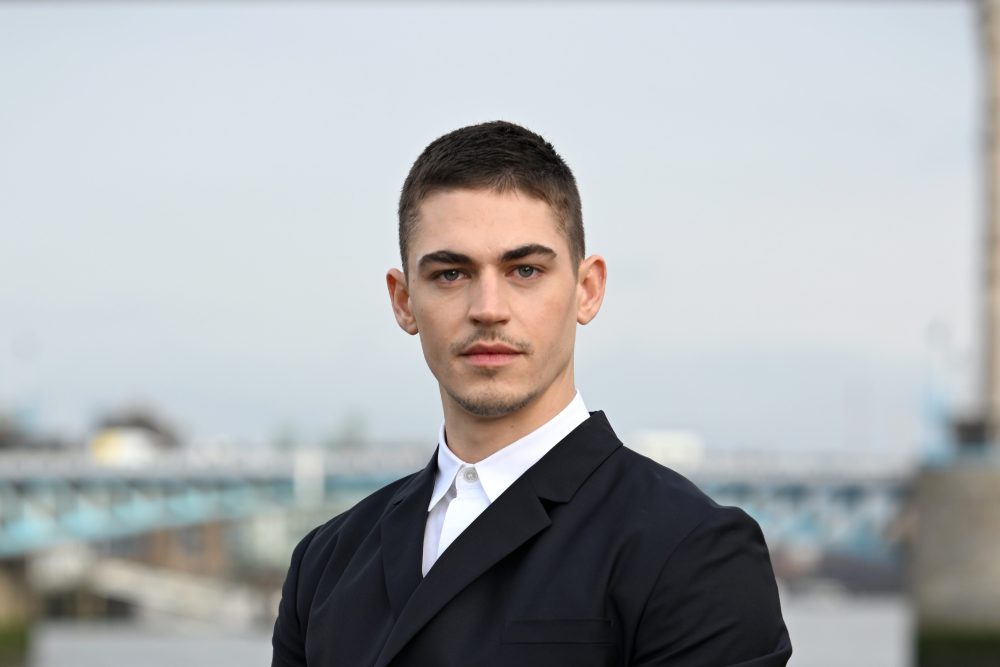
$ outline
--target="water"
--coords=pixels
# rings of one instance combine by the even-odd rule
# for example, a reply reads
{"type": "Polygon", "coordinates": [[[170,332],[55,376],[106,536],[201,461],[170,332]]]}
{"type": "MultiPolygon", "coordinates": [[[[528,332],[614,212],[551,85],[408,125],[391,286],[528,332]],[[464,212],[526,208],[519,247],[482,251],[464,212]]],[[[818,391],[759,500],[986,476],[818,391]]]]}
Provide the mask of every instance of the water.
{"type": "Polygon", "coordinates": [[[793,657],[789,664],[800,667],[908,667],[912,664],[913,614],[906,599],[899,597],[866,598],[850,597],[792,597],[782,599],[783,614],[793,643],[793,657]]]}
{"type": "MultiPolygon", "coordinates": [[[[264,628],[252,633],[220,632],[219,628],[173,624],[149,625],[113,623],[66,623],[44,622],[37,629],[29,662],[30,667],[171,667],[216,667],[220,665],[270,665],[270,630],[264,628]]],[[[800,667],[908,667],[910,663],[910,643],[912,616],[905,599],[898,597],[884,598],[790,597],[783,600],[783,609],[795,651],[790,665],[800,667]]]]}
{"type": "Polygon", "coordinates": [[[222,633],[212,628],[189,628],[174,626],[153,626],[118,623],[56,623],[44,622],[37,629],[28,663],[29,667],[189,667],[229,665],[270,665],[270,632],[238,634],[222,633]]]}

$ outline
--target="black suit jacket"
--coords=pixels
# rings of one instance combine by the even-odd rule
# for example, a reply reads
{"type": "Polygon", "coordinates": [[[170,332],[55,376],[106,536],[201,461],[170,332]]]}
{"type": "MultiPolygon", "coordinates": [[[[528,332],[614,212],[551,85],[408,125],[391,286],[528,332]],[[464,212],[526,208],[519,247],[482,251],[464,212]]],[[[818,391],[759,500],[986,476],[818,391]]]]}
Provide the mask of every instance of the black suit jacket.
{"type": "Polygon", "coordinates": [[[718,506],[682,476],[622,446],[602,413],[598,411],[574,430],[496,499],[443,553],[425,577],[421,577],[423,533],[436,470],[436,456],[422,471],[390,484],[305,536],[295,549],[284,586],[273,637],[273,667],[457,667],[722,666],[778,667],[786,664],[792,650],[782,617],[768,552],[758,525],[740,509],[718,506]]]}

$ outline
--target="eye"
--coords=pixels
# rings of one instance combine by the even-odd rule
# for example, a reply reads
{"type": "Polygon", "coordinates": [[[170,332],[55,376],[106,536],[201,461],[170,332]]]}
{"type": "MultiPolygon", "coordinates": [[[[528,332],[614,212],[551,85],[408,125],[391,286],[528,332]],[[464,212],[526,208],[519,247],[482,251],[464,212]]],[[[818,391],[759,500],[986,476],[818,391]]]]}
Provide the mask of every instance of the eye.
{"type": "Polygon", "coordinates": [[[536,275],[537,271],[534,266],[523,265],[516,268],[516,272],[519,277],[524,278],[530,278],[536,275]]]}
{"type": "Polygon", "coordinates": [[[457,280],[461,277],[461,272],[456,269],[451,269],[440,272],[437,276],[447,282],[453,282],[457,280]]]}

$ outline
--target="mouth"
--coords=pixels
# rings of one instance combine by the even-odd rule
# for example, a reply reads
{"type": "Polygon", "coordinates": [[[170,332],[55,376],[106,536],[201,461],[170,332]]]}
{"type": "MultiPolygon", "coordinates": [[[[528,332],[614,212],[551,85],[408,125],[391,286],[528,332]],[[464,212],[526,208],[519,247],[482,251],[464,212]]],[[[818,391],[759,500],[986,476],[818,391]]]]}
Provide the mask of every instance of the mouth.
{"type": "Polygon", "coordinates": [[[459,355],[471,364],[478,367],[494,368],[506,365],[514,361],[524,353],[508,345],[500,343],[476,343],[465,350],[459,355]]]}

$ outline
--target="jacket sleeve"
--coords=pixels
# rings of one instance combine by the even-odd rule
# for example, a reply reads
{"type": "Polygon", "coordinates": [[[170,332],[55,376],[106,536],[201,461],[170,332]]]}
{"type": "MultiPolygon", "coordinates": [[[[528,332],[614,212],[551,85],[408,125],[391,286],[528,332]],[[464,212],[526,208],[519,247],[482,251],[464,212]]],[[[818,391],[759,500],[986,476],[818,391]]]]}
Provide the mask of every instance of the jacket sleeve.
{"type": "Polygon", "coordinates": [[[294,549],[289,568],[282,589],[282,593],[272,638],[272,667],[306,667],[305,642],[305,625],[299,615],[299,588],[300,570],[303,557],[319,527],[317,527],[305,536],[294,549]]]}
{"type": "Polygon", "coordinates": [[[782,618],[775,580],[766,545],[758,524],[739,508],[717,507],[712,514],[692,530],[667,558],[647,601],[636,631],[632,667],[784,667],[791,654],[791,644],[782,618]]]}

